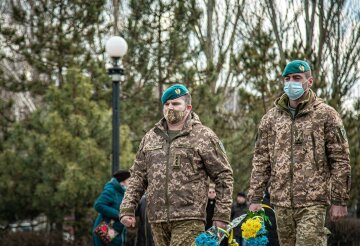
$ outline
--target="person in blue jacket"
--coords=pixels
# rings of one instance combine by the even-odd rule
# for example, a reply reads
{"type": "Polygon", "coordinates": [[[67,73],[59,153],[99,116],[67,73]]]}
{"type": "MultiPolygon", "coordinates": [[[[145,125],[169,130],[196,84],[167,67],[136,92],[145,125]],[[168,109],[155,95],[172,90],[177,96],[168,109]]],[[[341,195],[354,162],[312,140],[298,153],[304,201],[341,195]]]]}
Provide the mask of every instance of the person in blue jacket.
{"type": "Polygon", "coordinates": [[[104,188],[102,192],[96,200],[94,206],[95,210],[99,213],[94,223],[93,230],[93,242],[94,246],[101,246],[105,245],[114,246],[120,246],[125,244],[126,236],[126,229],[123,224],[120,223],[119,218],[119,211],[120,205],[123,199],[127,185],[128,179],[130,176],[130,172],[125,170],[119,170],[113,174],[113,178],[105,184],[104,188]],[[106,244],[98,237],[94,234],[94,230],[99,223],[104,220],[109,223],[111,219],[114,220],[113,228],[119,233],[113,240],[110,244],[106,244]]]}

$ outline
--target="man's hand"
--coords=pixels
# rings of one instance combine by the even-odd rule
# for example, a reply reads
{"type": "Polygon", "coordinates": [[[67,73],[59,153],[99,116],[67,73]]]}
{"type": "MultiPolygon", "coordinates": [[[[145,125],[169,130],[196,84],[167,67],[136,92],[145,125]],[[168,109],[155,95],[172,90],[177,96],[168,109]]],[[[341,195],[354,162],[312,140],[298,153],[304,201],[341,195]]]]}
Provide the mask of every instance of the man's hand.
{"type": "Polygon", "coordinates": [[[347,211],[347,206],[341,206],[335,205],[331,205],[330,212],[330,218],[333,222],[334,221],[343,217],[347,216],[348,212],[347,211]]]}
{"type": "Polygon", "coordinates": [[[227,223],[226,223],[222,221],[214,220],[213,222],[213,226],[219,227],[225,229],[226,229],[227,223]]]}
{"type": "Polygon", "coordinates": [[[251,204],[249,208],[249,210],[255,212],[261,210],[262,207],[261,204],[251,204]]]}
{"type": "Polygon", "coordinates": [[[124,216],[122,217],[120,222],[127,227],[135,227],[136,221],[135,217],[133,216],[124,216]]]}

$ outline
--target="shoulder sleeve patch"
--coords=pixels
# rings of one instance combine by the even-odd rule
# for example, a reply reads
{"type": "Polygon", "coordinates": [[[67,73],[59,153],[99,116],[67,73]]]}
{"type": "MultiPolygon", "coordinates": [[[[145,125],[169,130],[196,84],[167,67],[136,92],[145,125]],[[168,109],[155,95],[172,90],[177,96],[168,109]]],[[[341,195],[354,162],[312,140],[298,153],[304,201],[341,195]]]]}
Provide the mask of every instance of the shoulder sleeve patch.
{"type": "Polygon", "coordinates": [[[220,140],[214,138],[210,138],[211,141],[215,148],[216,152],[220,153],[218,152],[220,152],[225,155],[226,155],[225,147],[224,146],[220,140]]]}
{"type": "Polygon", "coordinates": [[[218,143],[217,144],[218,146],[225,155],[226,153],[226,151],[224,146],[222,142],[220,140],[216,142],[218,143]]]}
{"type": "Polygon", "coordinates": [[[261,130],[259,128],[258,130],[255,137],[255,146],[259,146],[258,145],[260,142],[260,140],[262,136],[261,130]]]}
{"type": "Polygon", "coordinates": [[[342,124],[339,128],[338,126],[338,131],[340,136],[341,136],[343,142],[347,142],[348,141],[346,131],[343,125],[342,124]]]}

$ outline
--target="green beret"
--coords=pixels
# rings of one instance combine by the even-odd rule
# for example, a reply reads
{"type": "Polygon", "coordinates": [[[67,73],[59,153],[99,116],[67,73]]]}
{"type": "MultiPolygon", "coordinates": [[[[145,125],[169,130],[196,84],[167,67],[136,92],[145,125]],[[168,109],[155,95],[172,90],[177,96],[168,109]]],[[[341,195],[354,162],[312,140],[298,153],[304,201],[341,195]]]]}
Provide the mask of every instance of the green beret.
{"type": "Polygon", "coordinates": [[[189,90],[183,85],[179,84],[175,84],[168,88],[163,94],[161,98],[162,104],[164,105],[168,100],[172,100],[180,97],[184,95],[189,93],[189,90]]]}
{"type": "Polygon", "coordinates": [[[300,60],[294,60],[290,62],[289,62],[286,66],[282,74],[283,77],[287,76],[288,74],[299,73],[303,73],[311,70],[309,65],[306,61],[300,60]]]}

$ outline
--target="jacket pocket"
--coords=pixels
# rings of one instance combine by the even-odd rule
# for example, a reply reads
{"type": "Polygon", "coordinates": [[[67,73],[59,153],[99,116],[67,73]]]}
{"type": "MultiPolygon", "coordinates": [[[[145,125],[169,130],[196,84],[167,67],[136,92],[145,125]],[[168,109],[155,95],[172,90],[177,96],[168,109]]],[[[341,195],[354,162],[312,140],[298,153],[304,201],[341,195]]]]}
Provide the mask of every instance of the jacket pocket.
{"type": "Polygon", "coordinates": [[[163,145],[161,144],[157,145],[154,145],[145,147],[144,150],[145,152],[150,151],[152,151],[162,149],[163,145]]]}
{"type": "Polygon", "coordinates": [[[184,184],[180,187],[174,188],[170,193],[170,203],[173,207],[174,210],[179,210],[177,209],[192,206],[194,203],[194,198],[196,189],[194,188],[198,186],[198,182],[194,182],[196,183],[190,183],[184,184]]]}
{"type": "Polygon", "coordinates": [[[172,165],[173,170],[180,170],[186,172],[190,171],[190,173],[195,173],[196,167],[195,169],[194,158],[194,150],[191,146],[185,145],[178,145],[174,147],[174,152],[173,156],[172,165]]]}
{"type": "Polygon", "coordinates": [[[166,159],[166,151],[164,150],[164,146],[160,143],[158,144],[154,144],[144,147],[143,152],[144,150],[145,159],[145,163],[147,167],[147,171],[148,177],[151,181],[151,179],[156,179],[157,177],[156,176],[159,169],[163,169],[165,165],[166,159]]]}
{"type": "Polygon", "coordinates": [[[155,158],[158,158],[164,154],[162,150],[163,150],[163,145],[161,144],[156,144],[158,145],[153,145],[147,146],[144,148],[145,156],[148,162],[155,158]]]}
{"type": "Polygon", "coordinates": [[[316,142],[314,134],[314,132],[311,132],[312,147],[313,153],[313,157],[315,165],[315,168],[318,172],[319,170],[319,166],[316,150],[316,142]]]}

